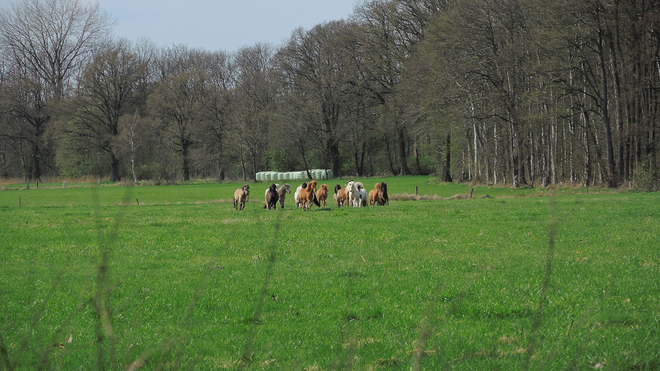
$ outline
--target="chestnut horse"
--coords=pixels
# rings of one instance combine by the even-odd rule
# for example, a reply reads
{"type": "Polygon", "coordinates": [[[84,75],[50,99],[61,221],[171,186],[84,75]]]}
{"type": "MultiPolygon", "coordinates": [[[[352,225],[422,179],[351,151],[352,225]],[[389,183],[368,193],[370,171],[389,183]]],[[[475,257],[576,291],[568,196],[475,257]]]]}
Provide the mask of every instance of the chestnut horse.
{"type": "Polygon", "coordinates": [[[265,196],[266,202],[264,206],[265,209],[276,209],[277,202],[279,198],[279,196],[277,190],[277,185],[275,184],[271,184],[271,185],[266,192],[265,196]]]}
{"type": "Polygon", "coordinates": [[[341,184],[337,184],[334,189],[334,196],[333,196],[336,201],[338,207],[344,206],[345,202],[347,205],[348,193],[348,189],[346,188],[341,188],[341,184]]]}
{"type": "Polygon", "coordinates": [[[326,202],[328,195],[328,189],[326,184],[322,184],[316,195],[317,198],[319,203],[323,205],[322,206],[324,209],[326,206],[326,202]]]}
{"type": "Polygon", "coordinates": [[[378,183],[375,185],[375,189],[370,191],[369,194],[369,202],[370,206],[375,206],[373,205],[377,203],[380,204],[378,193],[380,192],[381,185],[382,184],[378,183]]]}
{"type": "Polygon", "coordinates": [[[317,181],[313,180],[307,184],[307,187],[301,189],[298,196],[298,203],[300,203],[302,207],[303,211],[311,207],[312,203],[314,203],[320,207],[318,200],[315,195],[316,185],[317,187],[317,181]]]}
{"type": "Polygon", "coordinates": [[[294,198],[296,207],[301,207],[301,205],[299,201],[299,195],[301,190],[307,187],[307,183],[305,182],[298,186],[294,195],[294,198]]]}
{"type": "Polygon", "coordinates": [[[389,200],[387,190],[387,184],[384,182],[375,184],[375,189],[369,192],[369,198],[370,206],[374,206],[375,204],[379,206],[383,206],[389,204],[389,200]]]}
{"type": "Polygon", "coordinates": [[[234,196],[234,208],[238,210],[243,210],[245,206],[246,200],[249,195],[249,185],[245,184],[242,188],[236,190],[234,196]]]}

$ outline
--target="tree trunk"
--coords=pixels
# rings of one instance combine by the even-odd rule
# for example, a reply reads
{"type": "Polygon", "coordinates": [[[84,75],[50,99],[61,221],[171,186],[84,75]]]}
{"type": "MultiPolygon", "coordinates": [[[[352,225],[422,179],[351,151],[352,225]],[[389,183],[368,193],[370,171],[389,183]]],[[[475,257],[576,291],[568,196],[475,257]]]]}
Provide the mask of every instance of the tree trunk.
{"type": "Polygon", "coordinates": [[[131,157],[131,167],[132,173],[134,180],[135,184],[139,184],[139,182],[138,182],[135,170],[135,160],[133,154],[131,157]]]}
{"type": "Polygon", "coordinates": [[[405,137],[403,128],[399,128],[398,133],[399,160],[401,168],[400,175],[410,175],[410,171],[407,164],[407,159],[405,141],[405,137]]]}
{"type": "Polygon", "coordinates": [[[188,146],[185,142],[183,143],[182,144],[182,156],[183,164],[182,168],[183,172],[183,180],[186,181],[190,180],[190,172],[189,159],[188,146]]]}
{"type": "Polygon", "coordinates": [[[394,167],[394,162],[391,155],[391,151],[388,139],[387,140],[387,136],[384,136],[384,140],[386,145],[387,157],[389,162],[390,168],[392,175],[395,175],[397,172],[394,167]]]}
{"type": "Polygon", "coordinates": [[[499,163],[498,158],[499,158],[498,149],[498,143],[499,139],[497,133],[497,124],[495,124],[493,128],[494,142],[494,146],[493,167],[493,175],[494,185],[498,185],[498,167],[499,163]]]}
{"type": "Polygon", "coordinates": [[[618,183],[617,175],[615,169],[614,152],[612,138],[611,126],[609,114],[608,89],[608,84],[604,53],[605,53],[603,34],[602,29],[599,33],[598,51],[599,51],[601,76],[602,80],[601,112],[601,114],[606,136],[607,160],[607,180],[609,187],[616,187],[618,183]]]}
{"type": "Polygon", "coordinates": [[[119,171],[119,161],[113,152],[112,154],[111,152],[111,181],[116,182],[120,180],[119,171]]]}
{"type": "Polygon", "coordinates": [[[41,176],[41,169],[40,152],[39,139],[37,138],[32,144],[32,160],[31,171],[32,179],[38,180],[41,176]]]}
{"type": "Polygon", "coordinates": [[[447,182],[451,182],[453,181],[451,175],[450,169],[451,165],[451,132],[449,132],[446,137],[446,141],[445,145],[446,151],[444,168],[444,172],[443,181],[447,182]]]}
{"type": "Polygon", "coordinates": [[[335,141],[333,141],[330,146],[330,150],[331,162],[332,170],[335,177],[339,177],[340,176],[339,171],[340,173],[340,161],[339,144],[335,141]]]}

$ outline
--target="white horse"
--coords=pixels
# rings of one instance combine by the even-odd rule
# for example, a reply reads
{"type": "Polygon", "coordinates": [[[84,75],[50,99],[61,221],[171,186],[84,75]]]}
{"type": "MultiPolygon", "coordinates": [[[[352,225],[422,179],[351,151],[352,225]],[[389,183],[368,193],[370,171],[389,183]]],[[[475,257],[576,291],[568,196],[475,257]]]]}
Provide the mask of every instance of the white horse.
{"type": "MultiPolygon", "coordinates": [[[[348,191],[348,204],[353,206],[354,207],[361,207],[362,202],[361,201],[360,191],[359,184],[362,184],[361,183],[350,180],[346,185],[346,187],[348,191]]],[[[363,185],[362,188],[364,188],[363,185]]]]}
{"type": "Polygon", "coordinates": [[[367,205],[368,199],[368,195],[367,191],[364,186],[362,182],[356,182],[359,191],[360,205],[359,207],[366,207],[367,205]]]}

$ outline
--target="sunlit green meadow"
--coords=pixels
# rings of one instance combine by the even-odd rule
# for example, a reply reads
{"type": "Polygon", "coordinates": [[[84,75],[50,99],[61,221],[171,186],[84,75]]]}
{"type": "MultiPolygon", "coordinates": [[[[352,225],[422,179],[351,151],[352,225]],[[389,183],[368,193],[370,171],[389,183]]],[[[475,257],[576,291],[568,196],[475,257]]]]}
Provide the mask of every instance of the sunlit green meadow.
{"type": "MultiPolygon", "coordinates": [[[[423,370],[456,369],[547,370],[566,369],[651,370],[660,368],[660,253],[660,196],[656,194],[577,189],[474,187],[473,199],[464,199],[472,187],[462,184],[444,184],[425,176],[363,180],[368,189],[385,179],[393,201],[386,207],[354,208],[296,209],[290,194],[284,210],[263,210],[263,194],[268,184],[251,184],[251,199],[244,211],[235,211],[230,200],[239,183],[194,183],[172,186],[85,186],[6,190],[0,192],[0,306],[0,365],[10,370],[57,369],[122,369],[423,370]]],[[[328,188],[347,180],[331,180],[328,188]]]]}

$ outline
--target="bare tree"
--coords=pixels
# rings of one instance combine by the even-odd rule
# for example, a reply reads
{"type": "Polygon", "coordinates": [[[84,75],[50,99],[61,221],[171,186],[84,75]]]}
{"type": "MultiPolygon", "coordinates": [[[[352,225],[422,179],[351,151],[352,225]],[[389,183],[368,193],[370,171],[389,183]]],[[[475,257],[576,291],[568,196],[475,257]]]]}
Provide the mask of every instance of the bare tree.
{"type": "Polygon", "coordinates": [[[227,150],[228,132],[230,125],[234,99],[233,95],[235,79],[235,68],[229,54],[222,52],[204,54],[202,66],[208,77],[207,92],[207,99],[204,100],[205,110],[207,117],[201,130],[203,134],[200,139],[203,150],[202,154],[204,167],[210,172],[216,173],[219,180],[224,179],[229,155],[227,150]]]}
{"type": "Polygon", "coordinates": [[[331,164],[334,173],[338,175],[340,167],[339,144],[344,136],[342,127],[349,112],[349,87],[350,75],[356,70],[350,67],[352,60],[348,54],[349,49],[345,46],[351,34],[347,31],[354,25],[341,21],[319,25],[308,31],[297,29],[293,34],[289,42],[278,54],[279,66],[284,76],[283,80],[292,94],[303,101],[299,103],[307,106],[307,118],[316,122],[305,124],[308,130],[316,133],[325,163],[331,164]]]}
{"type": "Polygon", "coordinates": [[[176,150],[181,156],[182,164],[183,180],[190,180],[190,172],[191,168],[190,155],[191,148],[198,140],[197,132],[199,131],[204,115],[203,111],[206,94],[207,77],[205,73],[193,70],[168,78],[157,86],[149,98],[150,111],[155,115],[175,146],[176,150]]]}
{"type": "Polygon", "coordinates": [[[364,80],[368,82],[363,88],[371,93],[385,108],[381,117],[381,125],[388,125],[386,143],[388,149],[390,142],[395,143],[399,162],[399,174],[404,175],[411,174],[407,162],[409,152],[408,148],[409,124],[415,122],[418,116],[415,111],[409,112],[392,97],[397,94],[396,87],[401,81],[406,62],[413,53],[416,46],[424,37],[428,25],[435,15],[444,9],[446,1],[434,0],[392,0],[386,1],[370,0],[357,7],[354,17],[364,34],[363,41],[363,58],[361,70],[364,80]]]}
{"type": "Polygon", "coordinates": [[[116,181],[120,179],[119,168],[119,158],[115,142],[120,132],[120,119],[145,99],[143,95],[144,89],[140,87],[146,72],[146,62],[140,59],[132,51],[127,43],[122,41],[96,56],[93,62],[89,64],[79,81],[80,88],[76,104],[75,118],[65,132],[78,138],[78,142],[90,148],[100,149],[109,155],[111,168],[111,181],[116,181]]]}
{"type": "Polygon", "coordinates": [[[107,39],[112,23],[106,14],[100,10],[98,3],[93,4],[79,0],[22,0],[12,5],[10,9],[0,12],[0,47],[2,58],[10,64],[13,71],[13,98],[9,108],[17,123],[25,126],[23,139],[31,145],[30,177],[38,179],[42,173],[44,150],[44,136],[48,124],[53,120],[54,111],[48,105],[52,100],[66,97],[72,84],[72,78],[81,71],[86,62],[90,60],[94,50],[107,39]]]}
{"type": "Polygon", "coordinates": [[[122,117],[122,128],[120,138],[128,150],[130,158],[132,176],[135,184],[139,184],[139,182],[136,174],[135,165],[137,158],[138,152],[143,142],[143,136],[141,128],[143,119],[137,114],[127,115],[122,117]]]}
{"type": "Polygon", "coordinates": [[[250,178],[256,179],[256,173],[265,165],[264,158],[274,136],[271,126],[275,105],[275,88],[273,68],[273,60],[274,52],[272,47],[268,44],[257,44],[257,45],[240,49],[235,55],[234,60],[236,70],[235,91],[235,102],[232,114],[234,137],[234,146],[240,154],[244,166],[248,158],[251,165],[250,178]]]}

